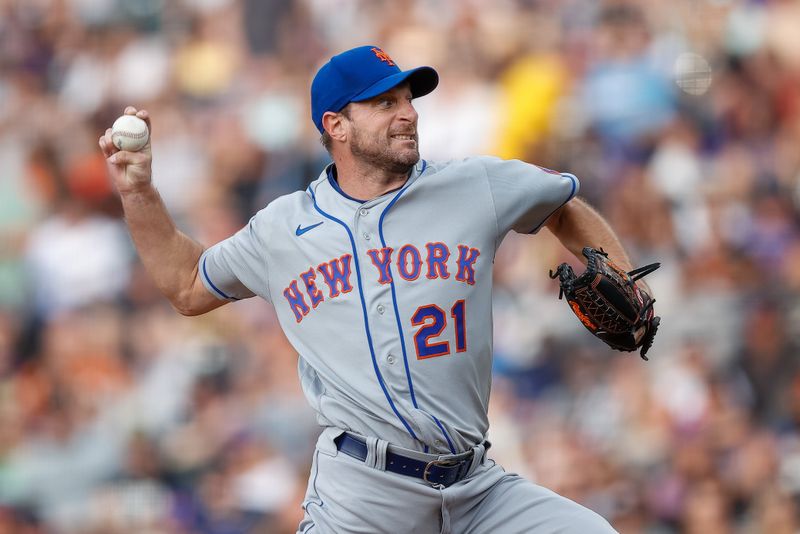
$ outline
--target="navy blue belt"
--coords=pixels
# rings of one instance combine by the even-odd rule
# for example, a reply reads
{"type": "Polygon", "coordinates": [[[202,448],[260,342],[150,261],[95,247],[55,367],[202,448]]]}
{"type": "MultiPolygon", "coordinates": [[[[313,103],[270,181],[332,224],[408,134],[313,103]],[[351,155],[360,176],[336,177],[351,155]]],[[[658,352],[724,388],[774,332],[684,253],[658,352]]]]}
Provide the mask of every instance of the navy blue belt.
{"type": "MultiPolygon", "coordinates": [[[[455,459],[444,459],[427,462],[391,452],[387,450],[385,470],[402,475],[419,478],[435,486],[439,485],[447,487],[466,478],[473,460],[474,452],[470,451],[455,459]]],[[[338,450],[362,462],[366,460],[368,452],[367,445],[363,439],[344,432],[334,440],[338,450]]]]}

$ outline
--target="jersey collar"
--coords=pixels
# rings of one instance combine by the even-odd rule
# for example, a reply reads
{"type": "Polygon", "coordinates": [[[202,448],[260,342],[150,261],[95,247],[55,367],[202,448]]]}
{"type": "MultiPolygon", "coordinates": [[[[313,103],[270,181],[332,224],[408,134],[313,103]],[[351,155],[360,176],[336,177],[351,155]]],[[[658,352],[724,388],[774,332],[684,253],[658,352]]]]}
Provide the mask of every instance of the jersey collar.
{"type": "Polygon", "coordinates": [[[411,170],[408,179],[403,186],[373,199],[365,200],[357,199],[346,194],[340,187],[336,178],[336,170],[334,162],[327,165],[316,180],[309,185],[321,206],[338,215],[344,216],[349,212],[362,207],[366,208],[386,202],[395,196],[398,192],[411,186],[425,171],[428,165],[426,161],[421,159],[411,170]]]}
{"type": "Polygon", "coordinates": [[[342,190],[338,183],[337,174],[337,170],[335,164],[336,163],[332,163],[326,167],[326,172],[328,181],[331,186],[337,192],[341,195],[350,200],[363,204],[368,201],[357,199],[349,195],[342,190]]]}

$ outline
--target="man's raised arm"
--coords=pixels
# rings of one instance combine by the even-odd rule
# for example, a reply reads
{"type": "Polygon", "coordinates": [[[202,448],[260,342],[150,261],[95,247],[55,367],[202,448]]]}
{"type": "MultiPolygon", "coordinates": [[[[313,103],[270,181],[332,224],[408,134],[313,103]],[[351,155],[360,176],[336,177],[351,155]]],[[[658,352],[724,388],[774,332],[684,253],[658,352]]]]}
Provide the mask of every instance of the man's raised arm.
{"type": "MultiPolygon", "coordinates": [[[[139,152],[119,151],[111,141],[111,129],[107,129],[98,142],[106,160],[108,173],[120,193],[126,222],[142,262],[158,289],[166,296],[177,311],[184,315],[199,315],[223,305],[226,301],[218,299],[205,288],[198,274],[198,261],[204,250],[202,246],[177,229],[152,181],[152,156],[150,139],[139,152]]],[[[125,109],[125,114],[134,115],[144,120],[152,132],[149,114],[130,106],[125,109]]]]}

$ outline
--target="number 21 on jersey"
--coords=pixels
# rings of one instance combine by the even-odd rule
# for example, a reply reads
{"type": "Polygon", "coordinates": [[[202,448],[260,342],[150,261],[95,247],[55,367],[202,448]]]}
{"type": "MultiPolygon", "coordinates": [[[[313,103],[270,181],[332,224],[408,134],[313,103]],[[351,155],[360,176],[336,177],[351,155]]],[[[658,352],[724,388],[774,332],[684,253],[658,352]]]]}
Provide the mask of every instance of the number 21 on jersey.
{"type": "MultiPolygon", "coordinates": [[[[411,317],[412,326],[419,327],[414,336],[417,359],[423,359],[447,355],[451,353],[450,343],[446,340],[435,341],[446,329],[448,321],[446,312],[433,303],[419,307],[411,317]]],[[[462,299],[455,302],[451,308],[449,314],[453,321],[455,336],[456,353],[465,352],[467,348],[466,331],[466,301],[462,299]]]]}

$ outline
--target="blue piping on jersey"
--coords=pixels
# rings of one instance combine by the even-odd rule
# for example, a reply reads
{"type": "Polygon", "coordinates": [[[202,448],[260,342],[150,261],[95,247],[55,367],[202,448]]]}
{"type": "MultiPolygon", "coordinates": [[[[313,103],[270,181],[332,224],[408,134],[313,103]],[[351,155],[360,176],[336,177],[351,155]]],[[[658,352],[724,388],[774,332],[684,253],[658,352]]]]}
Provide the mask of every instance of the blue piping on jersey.
{"type": "MultiPolygon", "coordinates": [[[[394,278],[391,272],[391,266],[387,264],[387,270],[391,280],[390,284],[394,310],[397,324],[407,379],[412,403],[415,408],[419,409],[415,396],[407,355],[404,339],[404,335],[397,302],[394,278]]],[[[386,248],[386,244],[383,232],[383,221],[386,215],[400,197],[408,188],[403,188],[398,193],[389,203],[379,217],[378,228],[382,247],[386,248]]],[[[448,443],[451,453],[455,454],[455,450],[451,439],[438,419],[429,413],[439,427],[448,443]]],[[[420,175],[425,171],[427,164],[425,160],[422,160],[422,167],[420,175]]]]}
{"type": "Polygon", "coordinates": [[[239,300],[239,299],[227,295],[221,290],[213,283],[208,275],[207,271],[206,266],[207,257],[203,257],[202,269],[204,277],[208,282],[212,289],[225,299],[234,300],[239,300]]]}
{"type": "MultiPolygon", "coordinates": [[[[338,183],[338,180],[334,176],[335,165],[331,164],[326,171],[328,180],[330,184],[339,194],[352,201],[357,202],[363,204],[367,202],[367,200],[358,199],[349,195],[343,191],[338,183]]],[[[388,194],[402,188],[403,186],[397,188],[386,192],[383,194],[388,194]]],[[[426,164],[423,159],[423,167],[421,172],[425,172],[424,171],[426,164]]]]}
{"type": "Polygon", "coordinates": [[[386,387],[377,363],[367,316],[367,310],[364,296],[357,251],[354,239],[352,233],[347,225],[342,221],[325,212],[318,206],[314,192],[310,186],[308,190],[311,195],[315,209],[323,216],[339,224],[346,230],[351,244],[356,271],[356,276],[359,289],[359,295],[361,303],[365,329],[372,361],[375,372],[382,390],[391,408],[410,434],[416,440],[420,441],[413,430],[397,409],[386,387]]]}
{"type": "MultiPolygon", "coordinates": [[[[408,362],[401,321],[396,297],[394,279],[391,270],[391,265],[387,264],[387,272],[391,281],[390,286],[396,320],[398,328],[401,347],[409,390],[413,406],[418,409],[418,405],[416,400],[408,362]]],[[[390,201],[379,217],[378,228],[382,247],[386,248],[386,244],[383,232],[383,221],[385,216],[391,208],[405,191],[405,187],[390,201]]]]}
{"type": "Polygon", "coordinates": [[[454,446],[448,434],[439,420],[434,415],[430,414],[433,419],[442,432],[447,442],[449,448],[452,454],[456,453],[454,446]]]}
{"type": "Polygon", "coordinates": [[[332,163],[327,170],[327,177],[330,184],[337,192],[343,196],[348,199],[362,204],[366,202],[366,200],[357,199],[349,195],[342,190],[339,185],[334,175],[333,171],[335,167],[332,163]]]}
{"type": "Polygon", "coordinates": [[[546,217],[542,221],[538,226],[529,232],[530,235],[538,231],[550,217],[552,215],[562,207],[569,201],[571,200],[576,192],[577,186],[577,179],[574,175],[567,173],[560,173],[562,176],[567,177],[571,180],[572,187],[569,195],[566,200],[555,209],[546,217]]]}

